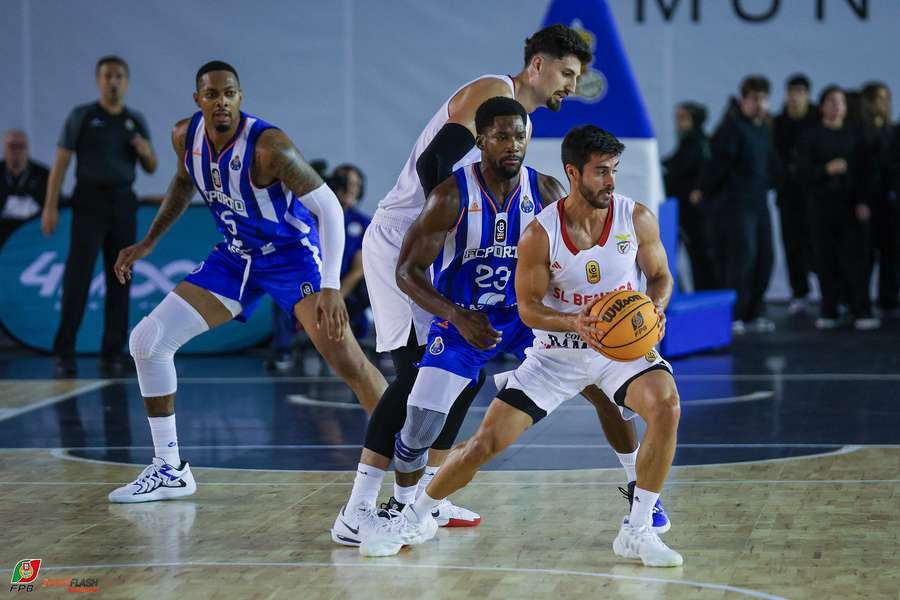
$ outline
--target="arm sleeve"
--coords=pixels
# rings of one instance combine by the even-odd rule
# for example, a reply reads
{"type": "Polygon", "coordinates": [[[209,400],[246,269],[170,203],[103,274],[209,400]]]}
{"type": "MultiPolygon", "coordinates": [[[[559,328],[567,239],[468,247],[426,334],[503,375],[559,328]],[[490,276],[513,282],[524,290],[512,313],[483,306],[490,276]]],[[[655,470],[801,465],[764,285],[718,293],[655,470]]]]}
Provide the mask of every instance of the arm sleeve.
{"type": "Polygon", "coordinates": [[[71,151],[75,151],[78,139],[84,118],[86,114],[86,110],[81,107],[76,107],[69,115],[65,123],[57,143],[58,147],[71,151]]]}
{"type": "Polygon", "coordinates": [[[317,217],[322,256],[322,288],[340,289],[340,275],[345,239],[344,216],[338,200],[334,192],[324,183],[316,189],[300,197],[299,201],[317,217]]]}
{"type": "Polygon", "coordinates": [[[470,131],[463,125],[447,122],[438,132],[416,162],[416,170],[427,198],[435,187],[451,175],[454,164],[464,157],[475,144],[475,140],[470,131]]]}

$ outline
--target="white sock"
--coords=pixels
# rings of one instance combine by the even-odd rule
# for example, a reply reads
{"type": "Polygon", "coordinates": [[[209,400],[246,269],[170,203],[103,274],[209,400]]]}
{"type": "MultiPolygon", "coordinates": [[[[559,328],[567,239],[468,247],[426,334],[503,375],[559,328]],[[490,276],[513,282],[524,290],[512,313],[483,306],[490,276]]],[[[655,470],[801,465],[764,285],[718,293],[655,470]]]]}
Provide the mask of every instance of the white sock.
{"type": "Polygon", "coordinates": [[[180,468],[181,462],[177,440],[176,423],[175,414],[164,417],[148,417],[156,457],[162,458],[165,462],[177,468],[180,468]]]}
{"type": "Polygon", "coordinates": [[[638,446],[633,452],[624,454],[616,452],[616,454],[620,462],[626,473],[626,482],[629,483],[636,480],[636,465],[638,453],[640,446],[639,444],[638,446]]]}
{"type": "Polygon", "coordinates": [[[438,466],[426,466],[422,476],[419,481],[417,489],[416,498],[420,497],[425,491],[428,485],[437,473],[440,467],[438,466]]]}
{"type": "Polygon", "coordinates": [[[374,508],[385,475],[385,471],[369,465],[359,463],[357,469],[356,475],[350,497],[348,501],[347,506],[352,509],[362,503],[374,508]]]}
{"type": "Polygon", "coordinates": [[[635,486],[633,500],[629,520],[630,525],[650,524],[652,520],[652,511],[659,497],[659,493],[652,492],[635,486]]]}
{"type": "Polygon", "coordinates": [[[416,498],[416,494],[418,487],[418,483],[411,486],[405,487],[398,485],[395,481],[394,486],[394,498],[399,502],[405,505],[413,503],[416,498]]]}
{"type": "Polygon", "coordinates": [[[424,515],[429,514],[440,504],[441,500],[432,498],[424,490],[416,500],[413,506],[413,509],[417,515],[424,515]]]}

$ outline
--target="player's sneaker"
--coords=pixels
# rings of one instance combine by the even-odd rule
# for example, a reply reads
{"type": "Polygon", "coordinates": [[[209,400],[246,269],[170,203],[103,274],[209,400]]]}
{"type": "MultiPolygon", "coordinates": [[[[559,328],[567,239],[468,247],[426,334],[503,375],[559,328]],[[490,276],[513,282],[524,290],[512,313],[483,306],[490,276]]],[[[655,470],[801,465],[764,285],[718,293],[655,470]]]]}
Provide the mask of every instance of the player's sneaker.
{"type": "MultiPolygon", "coordinates": [[[[659,499],[657,499],[652,512],[652,526],[654,531],[658,534],[662,534],[666,532],[671,528],[671,524],[667,515],[659,499]]],[[[636,482],[629,482],[627,489],[619,487],[618,489],[629,502],[629,512],[632,503],[633,495],[636,482]]]]}
{"type": "Polygon", "coordinates": [[[412,505],[407,505],[399,515],[393,518],[379,517],[379,527],[359,546],[360,554],[367,557],[389,556],[397,554],[404,545],[417,545],[429,540],[434,536],[438,528],[437,521],[429,514],[420,515],[415,512],[412,505]]]}
{"type": "Polygon", "coordinates": [[[196,492],[197,487],[189,466],[187,462],[183,461],[178,469],[158,457],[154,457],[150,465],[143,470],[136,480],[111,492],[108,496],[109,501],[115,503],[135,503],[174,499],[189,496],[196,492]]]}
{"type": "MultiPolygon", "coordinates": [[[[336,543],[347,546],[359,546],[379,525],[379,512],[375,507],[362,502],[352,509],[344,505],[336,518],[331,531],[332,540],[336,543]]],[[[400,514],[392,511],[394,513],[385,517],[389,518],[400,514]]]]}
{"type": "Polygon", "coordinates": [[[474,527],[480,524],[482,518],[478,514],[470,510],[455,505],[445,497],[440,503],[431,513],[439,527],[474,527]]]}
{"type": "Polygon", "coordinates": [[[614,553],[618,556],[629,559],[640,559],[645,566],[654,567],[674,567],[683,565],[683,557],[677,552],[668,547],[659,537],[657,533],[646,523],[640,526],[632,526],[627,517],[623,521],[621,528],[613,543],[614,553]]]}

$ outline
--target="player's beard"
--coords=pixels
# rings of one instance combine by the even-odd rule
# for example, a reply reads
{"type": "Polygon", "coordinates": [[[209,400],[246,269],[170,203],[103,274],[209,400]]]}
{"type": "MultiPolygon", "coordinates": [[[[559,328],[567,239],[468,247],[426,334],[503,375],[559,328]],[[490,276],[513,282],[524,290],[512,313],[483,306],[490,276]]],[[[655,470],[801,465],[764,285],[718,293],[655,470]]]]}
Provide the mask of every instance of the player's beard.
{"type": "Polygon", "coordinates": [[[554,95],[547,100],[546,105],[547,108],[554,112],[559,112],[561,109],[561,104],[562,102],[560,98],[554,95]]]}
{"type": "Polygon", "coordinates": [[[602,188],[598,190],[595,190],[584,185],[583,181],[579,181],[578,186],[579,193],[593,208],[600,209],[605,209],[609,207],[610,203],[610,199],[613,189],[602,188]],[[607,191],[611,195],[607,197],[607,191]]]}
{"type": "Polygon", "coordinates": [[[216,131],[220,133],[224,133],[228,131],[230,129],[230,125],[224,124],[216,124],[215,127],[216,131]]]}
{"type": "Polygon", "coordinates": [[[504,165],[502,161],[496,161],[491,166],[497,178],[509,180],[519,176],[523,162],[519,161],[515,167],[509,167],[504,165]]]}

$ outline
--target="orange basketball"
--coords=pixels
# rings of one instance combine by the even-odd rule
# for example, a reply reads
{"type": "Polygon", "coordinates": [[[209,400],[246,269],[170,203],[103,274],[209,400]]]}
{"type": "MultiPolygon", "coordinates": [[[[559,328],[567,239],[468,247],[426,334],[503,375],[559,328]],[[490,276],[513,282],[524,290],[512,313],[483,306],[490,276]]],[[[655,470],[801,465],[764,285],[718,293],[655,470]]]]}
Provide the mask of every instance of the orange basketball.
{"type": "Polygon", "coordinates": [[[603,355],[616,361],[630,361],[644,356],[653,350],[658,340],[660,326],[659,317],[650,298],[641,292],[624,290],[606,295],[591,308],[590,315],[601,317],[604,328],[608,327],[606,335],[599,340],[603,355]]]}

